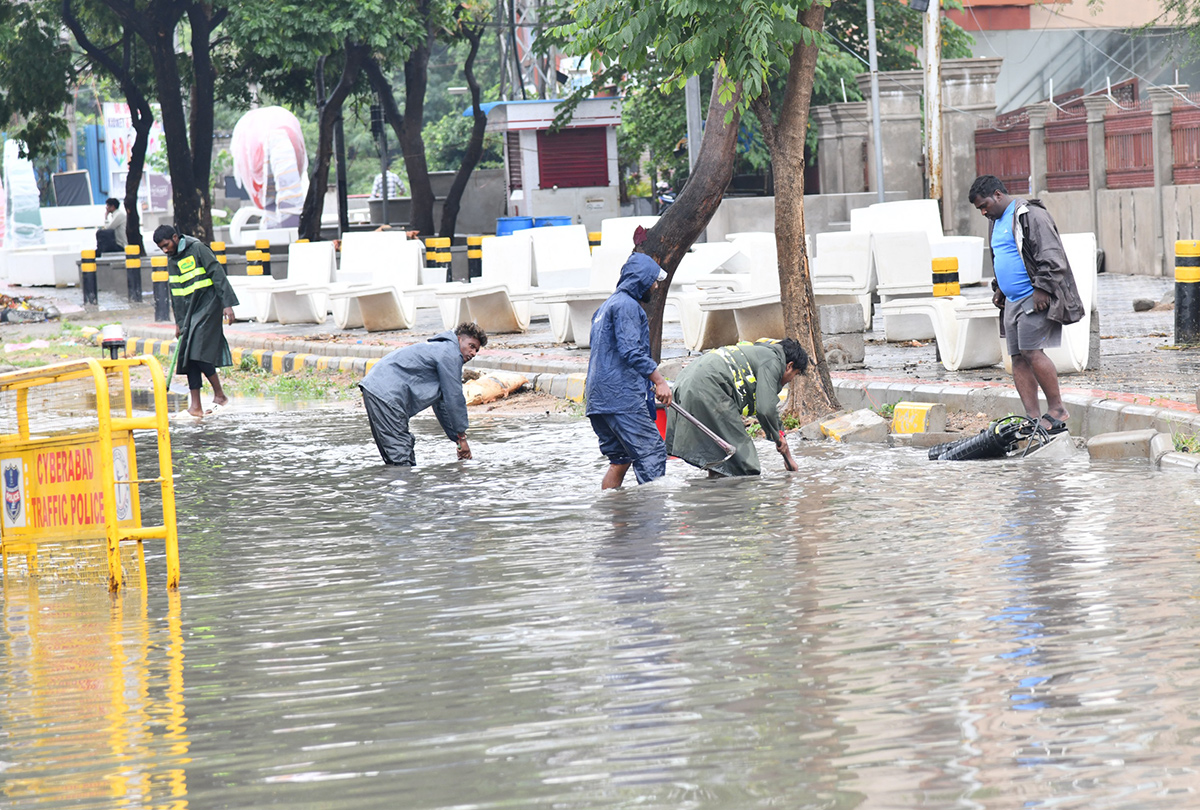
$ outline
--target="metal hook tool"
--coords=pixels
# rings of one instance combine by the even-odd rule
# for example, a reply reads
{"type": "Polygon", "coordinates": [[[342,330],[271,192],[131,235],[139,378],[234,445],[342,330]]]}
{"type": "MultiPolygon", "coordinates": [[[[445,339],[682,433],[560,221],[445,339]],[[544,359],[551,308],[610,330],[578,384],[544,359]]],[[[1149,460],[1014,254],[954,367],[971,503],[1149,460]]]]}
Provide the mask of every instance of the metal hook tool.
{"type": "Polygon", "coordinates": [[[730,444],[680,406],[673,400],[668,407],[674,410],[683,418],[689,422],[718,445],[725,454],[720,460],[704,465],[703,469],[710,469],[724,463],[735,454],[736,448],[730,444]]]}

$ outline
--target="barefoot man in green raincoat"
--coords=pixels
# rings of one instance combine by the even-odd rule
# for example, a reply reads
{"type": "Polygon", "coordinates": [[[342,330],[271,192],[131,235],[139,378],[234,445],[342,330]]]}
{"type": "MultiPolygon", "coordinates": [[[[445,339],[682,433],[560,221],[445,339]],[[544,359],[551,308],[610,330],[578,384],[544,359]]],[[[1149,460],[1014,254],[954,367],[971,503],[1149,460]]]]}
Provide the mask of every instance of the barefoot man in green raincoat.
{"type": "Polygon", "coordinates": [[[154,242],[169,258],[169,285],[178,341],[176,366],[169,374],[185,374],[188,379],[190,398],[188,413],[196,418],[204,415],[200,397],[202,378],[207,377],[212,387],[215,405],[224,405],[227,401],[216,368],[232,366],[232,357],[223,332],[222,322],[233,323],[233,307],[239,303],[222,266],[208,247],[193,237],[179,234],[173,226],[161,225],[153,233],[154,242]]]}
{"type": "Polygon", "coordinates": [[[740,344],[716,349],[703,355],[684,369],[675,384],[674,399],[681,407],[735,448],[735,455],[719,464],[724,453],[712,440],[673,410],[668,411],[665,438],[667,452],[697,467],[710,470],[710,475],[736,476],[760,474],[761,468],[757,452],[745,429],[743,417],[756,416],[767,438],[773,440],[789,471],[797,468],[782,432],[778,395],[795,376],[805,372],[809,362],[806,352],[795,339],[787,338],[779,341],[740,344]]]}

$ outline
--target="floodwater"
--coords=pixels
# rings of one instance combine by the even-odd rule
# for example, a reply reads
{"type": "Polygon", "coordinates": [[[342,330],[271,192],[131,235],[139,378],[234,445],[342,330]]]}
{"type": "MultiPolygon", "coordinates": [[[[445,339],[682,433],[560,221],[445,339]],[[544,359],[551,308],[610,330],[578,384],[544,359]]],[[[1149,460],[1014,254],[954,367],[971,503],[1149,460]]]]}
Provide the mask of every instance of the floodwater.
{"type": "Polygon", "coordinates": [[[471,437],[475,460],[459,464],[432,420],[417,420],[419,468],[408,472],[380,466],[361,410],[315,410],[273,413],[227,412],[205,424],[174,429],[183,583],[175,598],[163,590],[162,560],[152,548],[149,594],[131,588],[114,601],[97,584],[41,582],[10,574],[0,619],[0,806],[7,808],[540,808],[1186,808],[1200,804],[1200,563],[1200,481],[1138,465],[1030,462],[929,463],[918,450],[798,446],[799,473],[786,475],[766,445],[762,479],[711,481],[675,461],[666,481],[602,495],[597,488],[603,467],[586,421],[476,418],[471,437]]]}

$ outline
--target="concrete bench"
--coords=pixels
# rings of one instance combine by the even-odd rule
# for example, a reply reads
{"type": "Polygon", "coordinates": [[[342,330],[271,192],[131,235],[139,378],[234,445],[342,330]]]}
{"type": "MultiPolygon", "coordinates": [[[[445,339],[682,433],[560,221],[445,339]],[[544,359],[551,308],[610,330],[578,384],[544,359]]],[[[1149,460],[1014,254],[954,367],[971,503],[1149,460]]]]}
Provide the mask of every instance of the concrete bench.
{"type": "Polygon", "coordinates": [[[906,316],[928,320],[933,330],[943,366],[950,371],[994,366],[1002,361],[999,331],[1000,310],[995,307],[989,298],[967,298],[955,296],[940,298],[903,298],[881,303],[879,309],[887,317],[906,316]]]}

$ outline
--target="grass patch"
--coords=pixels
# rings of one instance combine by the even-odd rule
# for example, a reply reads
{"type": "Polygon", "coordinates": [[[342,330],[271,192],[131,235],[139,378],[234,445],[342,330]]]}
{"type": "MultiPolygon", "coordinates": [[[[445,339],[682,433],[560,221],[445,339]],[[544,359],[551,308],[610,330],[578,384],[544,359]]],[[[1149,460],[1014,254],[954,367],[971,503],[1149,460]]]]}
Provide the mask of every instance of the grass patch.
{"type": "Polygon", "coordinates": [[[34,368],[74,360],[89,358],[95,358],[99,359],[102,355],[98,348],[88,345],[57,345],[53,344],[46,348],[35,348],[5,353],[0,356],[0,364],[6,364],[22,368],[34,368]]]}
{"type": "Polygon", "coordinates": [[[882,405],[879,408],[871,409],[883,417],[890,420],[894,417],[895,404],[890,403],[882,405]]]}
{"type": "Polygon", "coordinates": [[[245,359],[239,368],[223,370],[222,380],[225,390],[232,395],[284,399],[349,399],[356,395],[359,378],[346,373],[305,369],[280,375],[272,375],[262,368],[255,366],[251,358],[248,365],[245,359]]]}
{"type": "Polygon", "coordinates": [[[1172,440],[1175,451],[1186,453],[1200,453],[1200,437],[1195,434],[1178,432],[1172,428],[1172,440]]]}
{"type": "MultiPolygon", "coordinates": [[[[784,414],[781,418],[782,425],[785,432],[795,430],[803,426],[803,422],[796,416],[784,414]]],[[[748,436],[753,439],[764,438],[765,434],[761,426],[755,418],[746,425],[746,431],[748,436]]]]}

